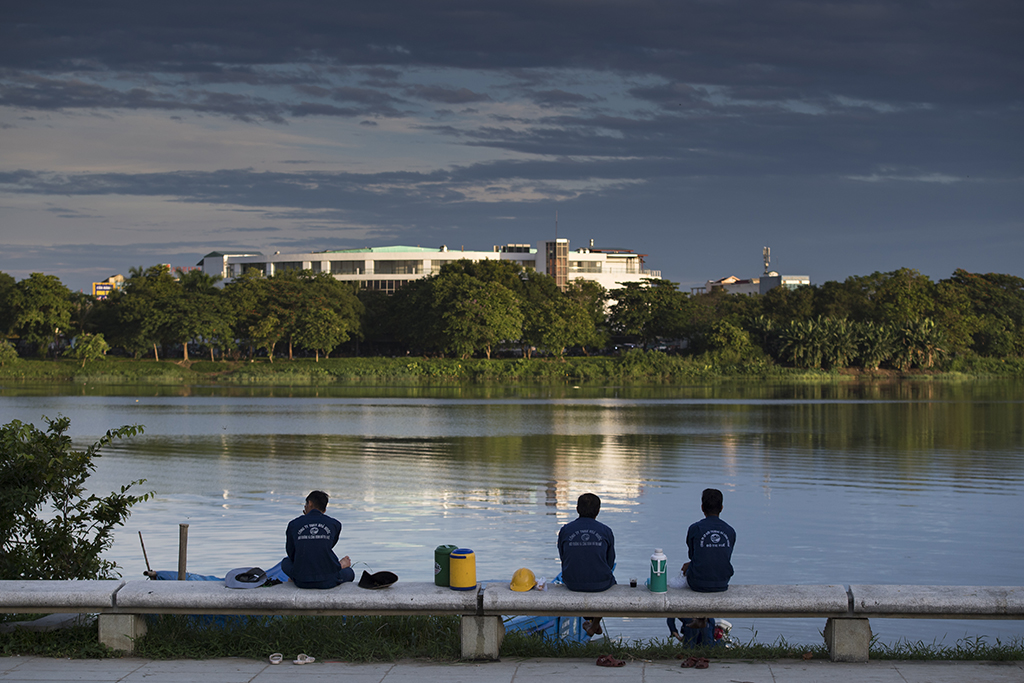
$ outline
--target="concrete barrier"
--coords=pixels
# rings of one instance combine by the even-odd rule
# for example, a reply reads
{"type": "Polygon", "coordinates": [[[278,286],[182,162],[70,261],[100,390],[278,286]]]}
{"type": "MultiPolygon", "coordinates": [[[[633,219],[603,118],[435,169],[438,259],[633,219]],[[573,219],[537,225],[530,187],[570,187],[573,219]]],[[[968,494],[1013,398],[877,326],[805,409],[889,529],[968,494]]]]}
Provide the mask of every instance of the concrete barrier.
{"type": "Polygon", "coordinates": [[[705,616],[746,618],[843,617],[850,615],[849,596],[846,587],[839,585],[736,585],[721,593],[701,593],[687,589],[670,589],[665,593],[653,593],[643,586],[634,588],[624,585],[615,585],[606,591],[595,593],[573,592],[560,585],[549,585],[545,591],[515,592],[504,583],[487,585],[483,593],[482,609],[485,615],[598,615],[612,617],[648,617],[705,616]]]}
{"type": "Polygon", "coordinates": [[[383,590],[365,590],[350,582],[329,590],[302,590],[289,583],[250,590],[229,589],[221,582],[129,581],[0,581],[0,612],[87,612],[99,614],[99,641],[114,649],[133,652],[135,640],[145,635],[145,614],[307,615],[460,615],[463,659],[497,659],[504,632],[502,616],[518,615],[649,617],[709,616],[743,618],[825,617],[825,638],[832,661],[867,661],[871,636],[869,618],[929,618],[1024,619],[1024,587],[869,585],[734,585],[724,593],[699,593],[686,589],[670,589],[664,595],[620,585],[599,593],[579,593],[551,584],[546,591],[513,592],[504,582],[484,584],[476,591],[454,591],[428,583],[402,582],[383,590]]]}
{"type": "Polygon", "coordinates": [[[76,580],[70,581],[9,580],[0,582],[0,611],[13,613],[100,612],[114,609],[116,592],[125,585],[125,580],[76,580]]]}

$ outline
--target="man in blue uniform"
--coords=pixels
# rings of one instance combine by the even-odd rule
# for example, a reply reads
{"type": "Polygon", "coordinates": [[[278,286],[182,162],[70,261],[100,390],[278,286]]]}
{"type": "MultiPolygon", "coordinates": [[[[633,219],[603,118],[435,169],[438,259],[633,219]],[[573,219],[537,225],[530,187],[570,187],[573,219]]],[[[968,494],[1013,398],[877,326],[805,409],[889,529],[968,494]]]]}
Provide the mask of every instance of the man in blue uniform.
{"type": "MultiPolygon", "coordinates": [[[[721,592],[727,590],[729,581],[734,572],[731,561],[736,534],[733,528],[719,517],[723,507],[723,494],[719,489],[708,489],[703,490],[701,507],[705,517],[689,527],[686,538],[689,561],[681,567],[691,590],[702,592],[721,592]]],[[[675,619],[669,617],[667,621],[672,636],[688,644],[714,644],[714,619],[682,619],[684,628],[682,637],[675,629],[675,619]]]]}
{"type": "Polygon", "coordinates": [[[302,516],[292,520],[288,525],[286,533],[286,557],[282,562],[282,569],[299,588],[327,589],[355,579],[349,556],[338,559],[333,549],[339,540],[342,527],[341,522],[325,514],[329,499],[326,493],[316,490],[307,495],[302,516]]]}
{"type": "MultiPolygon", "coordinates": [[[[584,592],[598,592],[606,590],[616,583],[612,572],[615,561],[614,536],[610,528],[596,520],[601,504],[600,498],[592,493],[584,493],[578,499],[577,505],[578,519],[563,526],[558,535],[558,549],[562,567],[562,581],[570,590],[584,592]]],[[[603,633],[600,623],[601,617],[589,617],[583,623],[584,629],[590,636],[603,633]]]]}

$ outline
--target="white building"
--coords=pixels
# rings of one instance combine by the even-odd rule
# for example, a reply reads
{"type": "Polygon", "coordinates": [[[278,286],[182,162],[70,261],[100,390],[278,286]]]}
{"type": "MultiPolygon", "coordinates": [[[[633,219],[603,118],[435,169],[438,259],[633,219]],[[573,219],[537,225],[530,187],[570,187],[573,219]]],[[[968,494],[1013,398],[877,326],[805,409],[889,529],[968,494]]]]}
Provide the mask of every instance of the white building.
{"type": "MultiPolygon", "coordinates": [[[[760,278],[741,279],[736,276],[730,276],[719,280],[708,280],[705,285],[702,293],[709,294],[715,290],[719,289],[731,294],[760,294],[760,278]]],[[[701,288],[696,288],[697,293],[701,291],[701,288]]]]}
{"type": "Polygon", "coordinates": [[[718,288],[730,294],[764,294],[776,287],[784,287],[790,289],[810,285],[810,278],[806,275],[781,275],[777,272],[770,270],[771,256],[771,251],[769,247],[763,247],[764,272],[759,278],[741,279],[735,276],[731,276],[717,280],[708,280],[703,288],[695,287],[691,289],[691,293],[695,294],[699,293],[710,294],[718,288]]]}
{"type": "Polygon", "coordinates": [[[806,275],[781,275],[775,271],[771,271],[761,276],[760,281],[760,293],[763,294],[776,287],[784,287],[788,289],[794,289],[798,287],[810,285],[810,278],[806,275]]]}
{"type": "Polygon", "coordinates": [[[269,256],[259,253],[233,253],[213,252],[204,256],[199,265],[205,273],[229,280],[255,268],[267,277],[288,270],[307,270],[330,273],[338,280],[360,283],[362,287],[391,293],[407,282],[439,273],[444,264],[463,259],[475,261],[492,260],[512,261],[527,270],[541,270],[553,276],[561,287],[578,278],[595,281],[608,289],[619,287],[618,283],[660,277],[660,271],[644,270],[644,256],[624,249],[595,249],[592,241],[590,248],[569,252],[569,241],[563,238],[544,243],[544,256],[528,244],[510,244],[494,247],[489,251],[450,250],[445,246],[434,248],[394,246],[302,253],[275,253],[269,256]]]}

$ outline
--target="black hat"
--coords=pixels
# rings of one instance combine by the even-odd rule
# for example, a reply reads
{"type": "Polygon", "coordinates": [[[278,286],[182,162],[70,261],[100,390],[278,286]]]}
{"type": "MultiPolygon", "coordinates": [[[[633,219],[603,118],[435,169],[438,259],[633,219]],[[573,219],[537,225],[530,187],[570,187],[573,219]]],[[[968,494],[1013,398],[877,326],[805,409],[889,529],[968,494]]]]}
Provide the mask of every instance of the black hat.
{"type": "Polygon", "coordinates": [[[225,580],[225,585],[230,588],[235,588],[244,589],[261,587],[267,580],[267,576],[264,570],[258,567],[242,567],[231,570],[227,574],[225,580]]]}
{"type": "Polygon", "coordinates": [[[386,588],[397,582],[398,578],[396,574],[388,571],[383,571],[372,574],[364,570],[358,584],[361,588],[374,589],[386,588]]]}

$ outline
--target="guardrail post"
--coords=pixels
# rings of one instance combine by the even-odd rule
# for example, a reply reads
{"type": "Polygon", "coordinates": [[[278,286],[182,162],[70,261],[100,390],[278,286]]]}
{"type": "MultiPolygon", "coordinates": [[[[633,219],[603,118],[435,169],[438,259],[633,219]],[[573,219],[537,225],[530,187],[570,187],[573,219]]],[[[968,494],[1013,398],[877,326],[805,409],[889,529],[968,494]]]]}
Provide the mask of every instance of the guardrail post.
{"type": "Polygon", "coordinates": [[[461,620],[461,658],[468,660],[498,660],[500,647],[505,633],[504,624],[500,616],[476,616],[462,615],[461,620]]]}
{"type": "Polygon", "coordinates": [[[147,629],[144,615],[122,614],[100,614],[98,618],[98,628],[99,642],[114,650],[121,650],[130,654],[134,652],[135,640],[146,635],[147,629]]]}
{"type": "Polygon", "coordinates": [[[830,654],[831,661],[852,662],[866,662],[869,658],[869,647],[872,636],[868,618],[828,618],[826,624],[824,632],[825,642],[830,654]]]}

